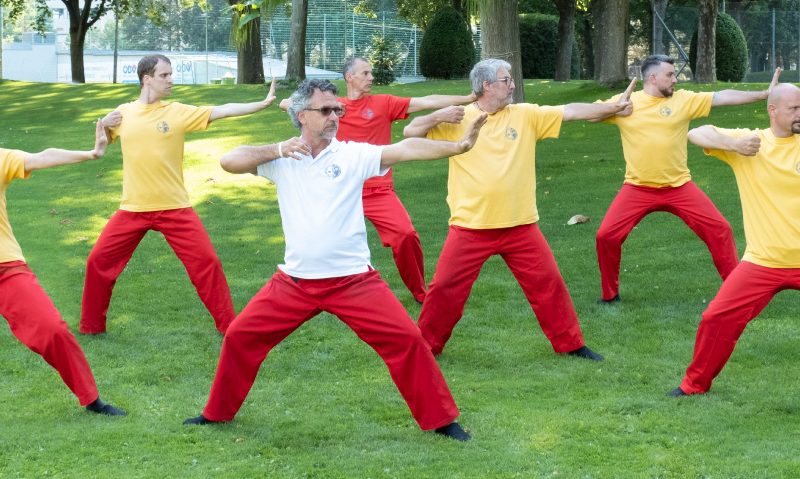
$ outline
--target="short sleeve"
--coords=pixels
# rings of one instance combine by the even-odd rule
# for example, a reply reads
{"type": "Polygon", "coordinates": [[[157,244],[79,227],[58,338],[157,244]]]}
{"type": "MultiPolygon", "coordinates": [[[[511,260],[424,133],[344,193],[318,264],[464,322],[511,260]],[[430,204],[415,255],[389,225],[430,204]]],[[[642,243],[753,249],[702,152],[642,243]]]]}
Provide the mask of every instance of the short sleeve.
{"type": "Polygon", "coordinates": [[[190,132],[206,130],[209,124],[212,107],[206,106],[199,107],[177,103],[173,103],[172,106],[175,110],[175,114],[178,116],[179,120],[184,126],[184,132],[190,132]]]}
{"type": "Polygon", "coordinates": [[[563,119],[564,106],[541,106],[533,104],[527,106],[528,113],[531,117],[531,125],[535,134],[536,139],[556,138],[560,135],[560,130],[563,119]]]}
{"type": "Polygon", "coordinates": [[[358,147],[358,168],[362,178],[366,180],[372,177],[385,175],[390,168],[381,168],[381,158],[383,146],[374,145],[363,143],[350,143],[350,145],[358,147]]]}
{"type": "Polygon", "coordinates": [[[692,119],[707,117],[710,114],[714,92],[704,92],[698,93],[685,90],[679,90],[684,97],[685,95],[686,109],[692,119]]]}
{"type": "Polygon", "coordinates": [[[0,157],[2,160],[0,163],[0,179],[3,183],[7,184],[16,179],[26,179],[29,175],[25,170],[25,152],[18,150],[8,150],[0,149],[0,157]]]}
{"type": "Polygon", "coordinates": [[[391,121],[402,120],[408,118],[408,109],[411,99],[408,97],[399,97],[392,95],[377,95],[384,104],[385,109],[391,121]]]}

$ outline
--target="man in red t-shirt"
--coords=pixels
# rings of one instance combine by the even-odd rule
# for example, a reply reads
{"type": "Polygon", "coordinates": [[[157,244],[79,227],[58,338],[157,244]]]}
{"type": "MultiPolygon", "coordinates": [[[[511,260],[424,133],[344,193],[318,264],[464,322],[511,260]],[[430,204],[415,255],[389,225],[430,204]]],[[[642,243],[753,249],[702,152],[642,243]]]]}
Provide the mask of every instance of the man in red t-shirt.
{"type": "MultiPolygon", "coordinates": [[[[370,95],[373,79],[371,66],[364,58],[352,57],[345,62],[343,73],[347,88],[347,97],[338,99],[346,108],[345,115],[341,118],[337,136],[337,140],[362,142],[378,145],[387,145],[391,143],[391,127],[393,121],[406,119],[410,113],[468,103],[475,101],[474,95],[430,95],[422,97],[401,97],[385,94],[370,95]]],[[[404,206],[394,191],[391,169],[385,176],[375,177],[365,182],[363,192],[364,214],[372,223],[380,236],[384,247],[390,247],[401,278],[417,302],[422,303],[426,293],[423,254],[419,237],[404,206]]],[[[461,111],[455,112],[463,118],[463,107],[455,107],[461,111]]]]}

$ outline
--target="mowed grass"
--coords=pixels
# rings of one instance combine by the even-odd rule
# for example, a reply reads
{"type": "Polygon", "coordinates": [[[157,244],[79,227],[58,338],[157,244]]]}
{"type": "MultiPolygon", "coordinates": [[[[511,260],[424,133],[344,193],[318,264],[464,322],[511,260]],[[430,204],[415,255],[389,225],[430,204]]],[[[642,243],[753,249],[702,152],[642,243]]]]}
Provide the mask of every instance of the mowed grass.
{"type": "MultiPolygon", "coordinates": [[[[624,244],[620,305],[598,306],[599,282],[594,245],[595,230],[622,181],[624,169],[618,132],[614,126],[573,121],[564,125],[560,139],[541,142],[536,149],[540,225],[553,250],[572,295],[588,345],[607,356],[605,362],[594,363],[554,354],[510,272],[498,257],[488,261],[474,287],[464,315],[439,362],[474,439],[465,445],[420,432],[377,355],[334,317],[322,315],[306,324],[273,351],[234,423],[211,427],[185,427],[181,420],[199,413],[206,400],[222,342],[177,258],[160,235],[148,233],[117,284],[109,313],[109,334],[99,337],[77,336],[93,368],[102,396],[130,412],[125,419],[104,418],[85,413],[51,368],[15,340],[7,327],[0,330],[0,477],[373,477],[554,477],[577,478],[794,477],[800,474],[798,426],[798,292],[781,292],[749,329],[709,395],[675,400],[663,395],[677,386],[690,359],[699,317],[721,284],[705,245],[679,219],[663,212],[646,218],[624,244]],[[587,225],[565,226],[574,213],[591,217],[587,225]]],[[[187,139],[185,170],[186,186],[225,267],[237,311],[262,287],[282,260],[284,246],[274,189],[264,179],[226,174],[218,165],[220,154],[240,144],[270,143],[297,134],[286,116],[274,107],[249,117],[223,120],[187,139]]],[[[121,190],[121,154],[117,144],[99,161],[34,173],[29,181],[15,181],[8,193],[9,215],[27,260],[73,330],[77,330],[86,257],[109,216],[116,210],[121,190]]],[[[37,151],[49,146],[87,150],[92,145],[92,121],[138,94],[137,86],[1,83],[0,147],[37,151]]],[[[396,186],[422,238],[429,281],[447,231],[446,161],[408,163],[395,168],[396,186]]],[[[726,165],[689,146],[694,179],[731,222],[741,253],[745,247],[735,179],[726,165]]],[[[527,100],[545,105],[594,100],[617,93],[586,82],[525,81],[527,100]]],[[[262,86],[178,86],[171,99],[194,104],[253,101],[264,97],[262,86]]],[[[383,249],[373,228],[368,225],[373,262],[415,319],[420,310],[400,281],[388,249],[383,249]]],[[[740,107],[717,108],[707,121],[725,127],[765,127],[768,123],[764,102],[740,107]]],[[[467,92],[467,81],[447,81],[381,88],[396,95],[467,92]]],[[[735,85],[757,90],[765,85],[735,85]]],[[[402,122],[394,130],[399,140],[402,122]]]]}

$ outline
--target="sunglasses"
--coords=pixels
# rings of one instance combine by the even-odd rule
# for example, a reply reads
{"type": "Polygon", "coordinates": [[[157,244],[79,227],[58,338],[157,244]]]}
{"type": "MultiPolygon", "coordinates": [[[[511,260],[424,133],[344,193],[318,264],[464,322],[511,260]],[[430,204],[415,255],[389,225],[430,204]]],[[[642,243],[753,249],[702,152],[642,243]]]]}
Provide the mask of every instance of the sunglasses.
{"type": "Polygon", "coordinates": [[[342,117],[345,112],[345,108],[338,106],[336,107],[331,107],[311,108],[307,108],[304,110],[311,111],[317,111],[321,113],[325,117],[329,116],[333,112],[338,117],[342,117]]]}

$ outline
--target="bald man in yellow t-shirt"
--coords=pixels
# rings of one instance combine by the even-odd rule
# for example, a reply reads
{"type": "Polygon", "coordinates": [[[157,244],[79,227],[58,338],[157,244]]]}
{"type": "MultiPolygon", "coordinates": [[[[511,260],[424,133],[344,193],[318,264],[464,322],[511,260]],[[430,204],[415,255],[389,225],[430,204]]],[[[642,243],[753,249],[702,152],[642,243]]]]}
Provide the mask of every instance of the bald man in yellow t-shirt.
{"type": "Polygon", "coordinates": [[[79,331],[85,334],[98,334],[106,331],[107,313],[114,285],[144,235],[151,230],[161,232],[184,266],[200,298],[213,317],[217,329],[223,334],[235,315],[227,280],[204,226],[191,206],[183,181],[183,157],[185,137],[187,133],[206,129],[213,120],[253,113],[265,108],[274,101],[274,79],[266,100],[242,104],[234,103],[210,107],[196,107],[175,102],[167,103],[161,101],[172,92],[172,69],[169,59],[162,55],[150,55],[141,59],[137,67],[141,90],[138,100],[122,105],[102,120],[112,140],[122,139],[123,175],[123,190],[120,208],[108,222],[88,257],[79,331]]]}
{"type": "MultiPolygon", "coordinates": [[[[664,55],[654,55],[646,58],[642,65],[643,90],[632,94],[633,112],[630,116],[611,116],[603,121],[617,125],[620,131],[626,167],[624,184],[610,206],[599,228],[596,238],[596,246],[601,279],[601,304],[619,301],[619,278],[622,244],[635,226],[648,214],[659,211],[672,213],[685,222],[707,245],[720,276],[725,279],[739,261],[732,231],[729,224],[707,196],[692,182],[687,162],[687,132],[691,120],[707,116],[713,106],[745,104],[765,99],[770,90],[753,92],[732,90],[698,93],[674,89],[676,78],[673,59],[664,55]]],[[[780,73],[778,68],[770,88],[776,84],[780,73]]],[[[616,97],[606,101],[614,102],[616,97]]]]}
{"type": "Polygon", "coordinates": [[[672,390],[669,395],[680,396],[707,392],[731,355],[738,340],[748,323],[758,315],[778,292],[788,289],[800,290],[800,135],[800,89],[790,84],[778,84],[767,99],[770,128],[762,130],[726,130],[707,125],[691,130],[688,136],[691,142],[705,149],[706,154],[716,157],[729,164],[734,172],[742,204],[745,235],[747,244],[743,259],[728,277],[704,313],[697,334],[693,359],[679,388],[672,390]]]}
{"type": "Polygon", "coordinates": [[[510,104],[515,86],[508,61],[489,59],[477,63],[469,75],[477,101],[466,107],[450,107],[414,119],[404,130],[405,136],[424,136],[439,140],[460,139],[470,122],[485,112],[489,115],[473,150],[449,158],[448,192],[447,201],[451,211],[450,226],[418,323],[434,354],[440,354],[461,317],[472,286],[486,260],[493,255],[501,255],[519,283],[541,327],[555,351],[593,360],[602,360],[602,356],[589,349],[585,344],[571,298],[549,247],[537,224],[539,218],[536,202],[535,149],[537,140],[558,137],[562,121],[600,118],[627,109],[633,82],[618,102],[589,104],[575,103],[562,106],[542,106],[531,104],[510,104]]]}
{"type": "Polygon", "coordinates": [[[77,398],[80,404],[90,412],[114,416],[125,416],[124,411],[100,399],[95,380],[87,360],[79,344],[60,315],[55,305],[41,286],[26,261],[11,228],[7,212],[6,192],[11,182],[18,179],[27,179],[33,171],[96,159],[103,157],[107,144],[107,137],[99,121],[96,126],[96,137],[94,149],[87,151],[77,151],[52,148],[36,153],[0,148],[0,313],[7,321],[15,337],[32,351],[38,354],[58,372],[63,381],[77,398]]]}

